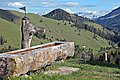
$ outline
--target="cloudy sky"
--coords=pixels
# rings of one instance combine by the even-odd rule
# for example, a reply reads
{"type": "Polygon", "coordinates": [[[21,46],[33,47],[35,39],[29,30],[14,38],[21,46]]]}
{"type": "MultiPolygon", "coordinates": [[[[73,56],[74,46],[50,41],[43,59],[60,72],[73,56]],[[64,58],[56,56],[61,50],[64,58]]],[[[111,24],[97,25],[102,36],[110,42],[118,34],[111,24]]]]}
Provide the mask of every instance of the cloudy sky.
{"type": "Polygon", "coordinates": [[[19,10],[20,7],[27,6],[27,12],[35,13],[44,14],[44,13],[52,11],[52,10],[57,8],[61,8],[67,11],[72,13],[85,12],[91,12],[97,14],[98,11],[100,13],[101,11],[101,15],[112,10],[120,6],[120,0],[0,0],[0,8],[3,9],[7,9],[20,11],[22,10],[19,10]]]}

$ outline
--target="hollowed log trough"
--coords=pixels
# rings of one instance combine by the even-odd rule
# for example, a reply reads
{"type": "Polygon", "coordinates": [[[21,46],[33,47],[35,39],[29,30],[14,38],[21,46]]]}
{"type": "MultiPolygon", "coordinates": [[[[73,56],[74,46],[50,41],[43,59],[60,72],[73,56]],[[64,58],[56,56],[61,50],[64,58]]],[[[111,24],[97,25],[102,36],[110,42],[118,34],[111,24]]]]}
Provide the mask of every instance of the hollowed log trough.
{"type": "Polygon", "coordinates": [[[23,49],[18,50],[4,53],[0,54],[0,76],[19,76],[19,75],[27,73],[28,71],[32,71],[40,69],[48,65],[49,65],[58,60],[66,59],[68,57],[72,57],[74,54],[74,42],[53,42],[45,44],[41,45],[35,46],[29,48],[23,49]]]}

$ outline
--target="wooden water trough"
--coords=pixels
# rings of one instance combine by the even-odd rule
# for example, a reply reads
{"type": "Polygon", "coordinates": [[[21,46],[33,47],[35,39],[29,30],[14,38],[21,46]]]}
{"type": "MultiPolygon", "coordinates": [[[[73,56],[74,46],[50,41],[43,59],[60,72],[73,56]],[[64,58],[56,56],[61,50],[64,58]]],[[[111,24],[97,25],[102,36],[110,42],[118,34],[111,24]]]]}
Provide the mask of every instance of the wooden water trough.
{"type": "Polygon", "coordinates": [[[58,60],[66,59],[68,57],[72,57],[74,54],[74,42],[52,42],[50,43],[45,44],[41,45],[35,46],[29,48],[23,49],[18,50],[4,53],[0,54],[0,77],[3,76],[19,76],[19,75],[27,73],[28,71],[32,71],[40,69],[58,60]]]}

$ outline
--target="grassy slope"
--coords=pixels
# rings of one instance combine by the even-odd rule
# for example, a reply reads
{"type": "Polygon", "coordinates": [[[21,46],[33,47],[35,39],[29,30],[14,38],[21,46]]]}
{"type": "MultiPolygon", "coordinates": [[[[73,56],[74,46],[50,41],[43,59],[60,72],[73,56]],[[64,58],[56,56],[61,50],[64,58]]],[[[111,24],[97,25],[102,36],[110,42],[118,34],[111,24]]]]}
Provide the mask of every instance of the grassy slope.
{"type": "MultiPolygon", "coordinates": [[[[95,27],[97,29],[101,29],[99,30],[103,31],[103,27],[100,25],[99,24],[88,21],[86,21],[82,23],[87,24],[90,26],[90,25],[95,27]]],[[[114,35],[114,32],[109,30],[105,28],[104,29],[105,34],[106,33],[110,33],[110,34],[114,35]]]]}
{"type": "Polygon", "coordinates": [[[101,47],[107,46],[108,44],[109,43],[105,40],[99,37],[98,36],[98,40],[93,39],[93,33],[92,33],[88,31],[82,30],[79,32],[76,27],[69,27],[71,26],[67,23],[69,22],[65,22],[68,24],[64,25],[65,24],[61,21],[58,21],[47,18],[39,17],[36,15],[30,14],[29,17],[30,17],[32,22],[38,25],[43,25],[45,27],[46,31],[46,33],[44,33],[48,36],[46,37],[52,38],[50,37],[59,38],[65,39],[64,38],[68,41],[73,41],[77,44],[81,45],[81,46],[85,45],[91,48],[97,49],[101,47]],[[42,24],[41,22],[40,24],[39,20],[43,20],[42,24]],[[60,25],[57,24],[60,23],[60,25]],[[80,35],[77,34],[79,33],[80,35]]]}
{"type": "MultiPolygon", "coordinates": [[[[120,76],[120,69],[116,68],[102,66],[94,65],[95,66],[88,64],[81,64],[81,62],[82,61],[78,60],[71,59],[64,62],[55,64],[53,64],[53,65],[46,68],[46,70],[54,70],[59,67],[64,66],[76,67],[80,69],[78,72],[73,73],[69,75],[60,75],[56,74],[52,75],[48,74],[50,75],[44,75],[43,73],[35,74],[31,74],[30,77],[32,77],[32,80],[119,80],[120,76]]],[[[15,80],[26,80],[30,78],[28,77],[29,78],[22,77],[14,77],[10,79],[15,80]]]]}
{"type": "MultiPolygon", "coordinates": [[[[36,25],[42,26],[46,29],[46,33],[45,33],[49,39],[50,38],[53,37],[52,41],[53,40],[54,42],[56,37],[57,38],[64,39],[64,38],[68,41],[73,41],[77,44],[80,44],[80,46],[86,45],[86,46],[94,49],[97,50],[101,47],[109,46],[108,45],[108,41],[105,40],[98,36],[97,38],[99,39],[96,40],[91,37],[93,37],[93,33],[92,33],[88,31],[82,30],[79,32],[76,27],[70,27],[70,26],[67,21],[66,23],[68,24],[64,25],[65,24],[61,21],[54,20],[47,18],[43,17],[33,14],[27,14],[27,15],[30,19],[30,21],[36,25]],[[44,22],[39,22],[41,20],[44,22]],[[60,25],[57,24],[60,23],[60,25]],[[79,33],[80,35],[77,34],[79,33]]],[[[11,23],[2,19],[1,20],[0,22],[2,22],[1,25],[0,30],[0,34],[4,35],[9,42],[7,43],[10,44],[11,44],[16,47],[16,46],[18,47],[20,43],[20,26],[19,26],[21,22],[21,21],[20,17],[21,19],[23,16],[23,14],[15,11],[8,11],[12,14],[20,18],[17,18],[16,17],[15,22],[16,24],[11,23]],[[2,31],[1,33],[2,28],[4,28],[4,32],[2,31]],[[8,28],[9,23],[10,25],[8,28]],[[12,33],[10,32],[11,30],[12,32],[12,33]],[[4,21],[4,25],[3,23],[4,21]],[[6,33],[7,32],[9,33],[6,33]]],[[[42,42],[49,42],[46,40],[42,40],[44,39],[38,40],[38,38],[34,37],[33,42],[32,40],[32,45],[36,45],[41,43],[42,42]]]]}
{"type": "Polygon", "coordinates": [[[5,45],[9,45],[17,47],[20,45],[20,37],[21,39],[20,35],[21,36],[20,32],[20,28],[16,25],[12,23],[0,18],[0,25],[1,23],[0,28],[0,35],[3,35],[7,41],[7,44],[5,45]]]}
{"type": "MultiPolygon", "coordinates": [[[[0,18],[0,25],[1,23],[0,28],[0,37],[1,35],[4,36],[5,40],[7,40],[7,44],[6,42],[3,46],[0,46],[0,49],[2,49],[2,47],[8,47],[9,45],[13,46],[11,47],[20,48],[21,44],[21,37],[20,26],[17,25],[5,20],[0,18]]],[[[38,43],[40,40],[34,36],[32,45],[34,45],[38,44],[38,43]]]]}

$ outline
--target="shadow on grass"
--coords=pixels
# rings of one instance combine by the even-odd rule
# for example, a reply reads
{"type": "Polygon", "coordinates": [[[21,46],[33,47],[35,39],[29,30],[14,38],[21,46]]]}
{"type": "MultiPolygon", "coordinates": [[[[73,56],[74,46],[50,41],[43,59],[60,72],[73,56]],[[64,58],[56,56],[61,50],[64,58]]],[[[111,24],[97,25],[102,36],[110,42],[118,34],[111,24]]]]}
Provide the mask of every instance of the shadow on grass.
{"type": "Polygon", "coordinates": [[[12,21],[17,18],[21,18],[13,14],[8,10],[4,10],[0,9],[0,18],[4,19],[8,21],[12,21]]]}
{"type": "Polygon", "coordinates": [[[92,60],[94,61],[88,61],[85,63],[83,63],[83,61],[79,59],[71,59],[67,60],[67,61],[74,64],[90,64],[91,65],[104,67],[116,68],[120,69],[120,65],[107,63],[105,62],[98,61],[92,60]]]}
{"type": "Polygon", "coordinates": [[[87,61],[86,64],[95,65],[102,66],[103,67],[107,67],[116,68],[120,69],[120,65],[107,63],[106,62],[102,62],[93,60],[94,61],[87,61]]]}

